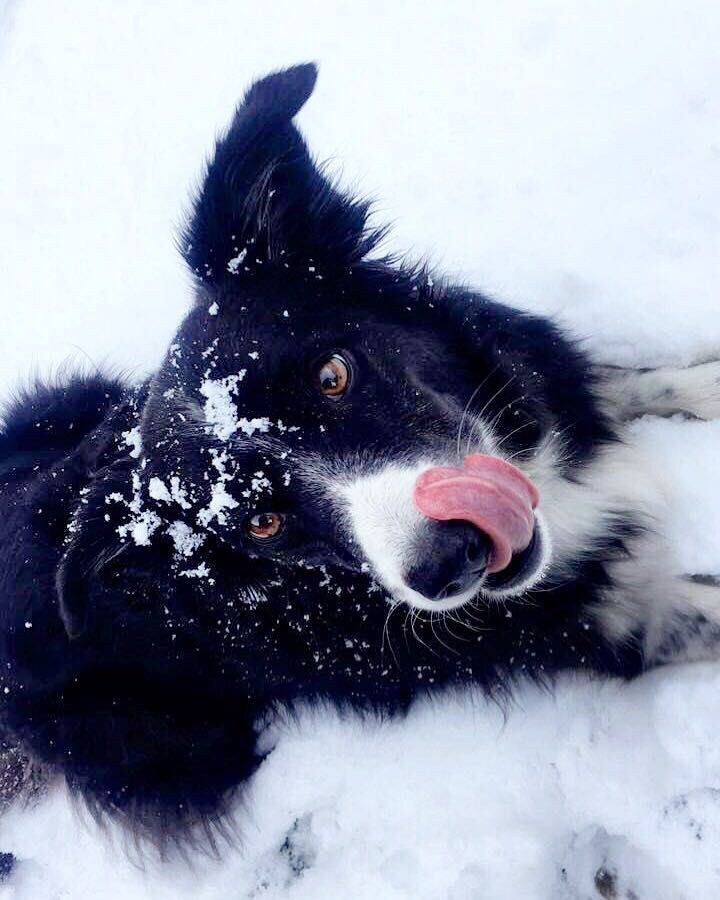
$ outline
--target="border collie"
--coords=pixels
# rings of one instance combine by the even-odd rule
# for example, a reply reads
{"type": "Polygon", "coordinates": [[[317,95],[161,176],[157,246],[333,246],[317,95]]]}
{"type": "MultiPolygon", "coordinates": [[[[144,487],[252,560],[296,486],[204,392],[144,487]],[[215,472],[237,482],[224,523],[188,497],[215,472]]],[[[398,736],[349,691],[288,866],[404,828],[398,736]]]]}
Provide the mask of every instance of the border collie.
{"type": "Polygon", "coordinates": [[[720,414],[720,362],[679,370],[602,369],[552,321],[522,312],[377,252],[385,230],[368,226],[368,204],[343,193],[314,162],[292,119],[314,90],[316,68],[302,64],[259,80],[249,89],[209,163],[179,248],[196,281],[195,300],[157,373],[138,387],[98,373],[33,384],[8,403],[0,441],[0,620],[2,732],[34,760],[59,772],[99,817],[112,813],[161,843],[223,828],[231,802],[262,760],[257,737],[274,713],[308,701],[395,715],[417,697],[448,686],[470,684],[503,694],[519,674],[542,681],[568,667],[631,678],[648,665],[707,652],[720,622],[720,591],[707,584],[679,577],[662,533],[663,487],[626,434],[622,422],[642,414],[720,414]]]}

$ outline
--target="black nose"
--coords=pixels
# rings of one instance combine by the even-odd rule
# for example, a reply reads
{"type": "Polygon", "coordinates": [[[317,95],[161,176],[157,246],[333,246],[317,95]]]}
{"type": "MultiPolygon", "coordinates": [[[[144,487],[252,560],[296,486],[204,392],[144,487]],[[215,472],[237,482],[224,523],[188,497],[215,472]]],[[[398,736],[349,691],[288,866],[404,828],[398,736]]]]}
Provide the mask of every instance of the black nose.
{"type": "Polygon", "coordinates": [[[475,585],[484,572],[488,563],[491,547],[490,540],[470,523],[459,521],[429,521],[424,525],[415,545],[415,561],[405,573],[405,580],[408,586],[427,598],[439,600],[465,592],[475,585]]]}

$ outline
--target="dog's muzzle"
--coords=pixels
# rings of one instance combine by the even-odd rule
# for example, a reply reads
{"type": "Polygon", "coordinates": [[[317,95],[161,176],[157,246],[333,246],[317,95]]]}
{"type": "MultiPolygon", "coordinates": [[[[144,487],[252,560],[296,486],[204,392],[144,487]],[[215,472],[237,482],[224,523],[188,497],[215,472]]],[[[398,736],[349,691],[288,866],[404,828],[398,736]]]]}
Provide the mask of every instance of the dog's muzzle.
{"type": "Polygon", "coordinates": [[[542,556],[542,540],[534,512],[539,502],[539,494],[530,480],[516,467],[497,457],[475,454],[466,458],[462,467],[436,467],[425,470],[417,479],[413,494],[414,503],[428,520],[418,534],[413,561],[406,571],[404,580],[409,588],[427,600],[460,603],[477,594],[482,586],[502,594],[512,591],[536,568],[542,556]]]}
{"type": "Polygon", "coordinates": [[[487,598],[518,595],[542,578],[550,557],[550,540],[541,515],[536,510],[540,497],[534,485],[519,469],[499,458],[475,453],[467,457],[462,466],[437,466],[421,461],[412,466],[389,465],[369,473],[337,481],[331,489],[342,501],[353,543],[373,573],[394,601],[419,609],[441,611],[457,608],[479,596],[487,598]]]}
{"type": "Polygon", "coordinates": [[[485,575],[492,550],[491,543],[487,537],[471,524],[458,521],[441,522],[428,521],[421,530],[416,541],[415,560],[407,569],[404,575],[405,583],[414,591],[430,600],[444,600],[476,589],[485,575]]]}

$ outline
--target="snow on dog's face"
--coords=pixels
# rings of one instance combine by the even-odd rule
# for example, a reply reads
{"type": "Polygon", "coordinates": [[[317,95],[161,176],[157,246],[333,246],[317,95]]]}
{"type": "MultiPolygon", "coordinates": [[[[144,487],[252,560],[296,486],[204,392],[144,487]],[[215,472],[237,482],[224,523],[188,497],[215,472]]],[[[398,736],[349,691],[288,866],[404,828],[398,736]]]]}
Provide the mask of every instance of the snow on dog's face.
{"type": "Polygon", "coordinates": [[[209,533],[237,554],[239,578],[259,596],[278,567],[331,566],[370,573],[396,601],[427,609],[451,609],[473,599],[517,595],[536,583],[553,564],[551,530],[543,518],[544,491],[587,456],[605,431],[588,391],[583,364],[550,324],[457,288],[436,284],[425,269],[404,267],[372,254],[383,233],[366,228],[367,204],[343,196],[314,165],[292,120],[315,86],[315,68],[303,65],[260,81],[248,93],[227,133],[218,143],[183,241],[183,252],[197,280],[197,304],[184,322],[153,385],[142,419],[142,443],[149,459],[143,477],[155,506],[177,515],[173,540],[191,575],[209,576],[199,551],[209,533]]]}

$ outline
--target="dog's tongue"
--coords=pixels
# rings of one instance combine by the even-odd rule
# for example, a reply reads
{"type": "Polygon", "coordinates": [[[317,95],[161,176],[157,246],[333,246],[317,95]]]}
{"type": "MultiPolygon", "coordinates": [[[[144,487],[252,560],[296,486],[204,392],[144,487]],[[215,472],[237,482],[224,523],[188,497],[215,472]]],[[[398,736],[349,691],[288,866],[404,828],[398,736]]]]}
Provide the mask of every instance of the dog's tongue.
{"type": "Polygon", "coordinates": [[[524,550],[530,543],[534,528],[533,509],[539,504],[539,494],[532,482],[516,467],[498,458],[480,454],[467,456],[462,467],[439,467],[426,470],[417,479],[414,490],[414,503],[425,516],[438,520],[460,520],[472,523],[490,539],[493,547],[487,572],[499,572],[508,565],[514,553],[524,550]]]}

